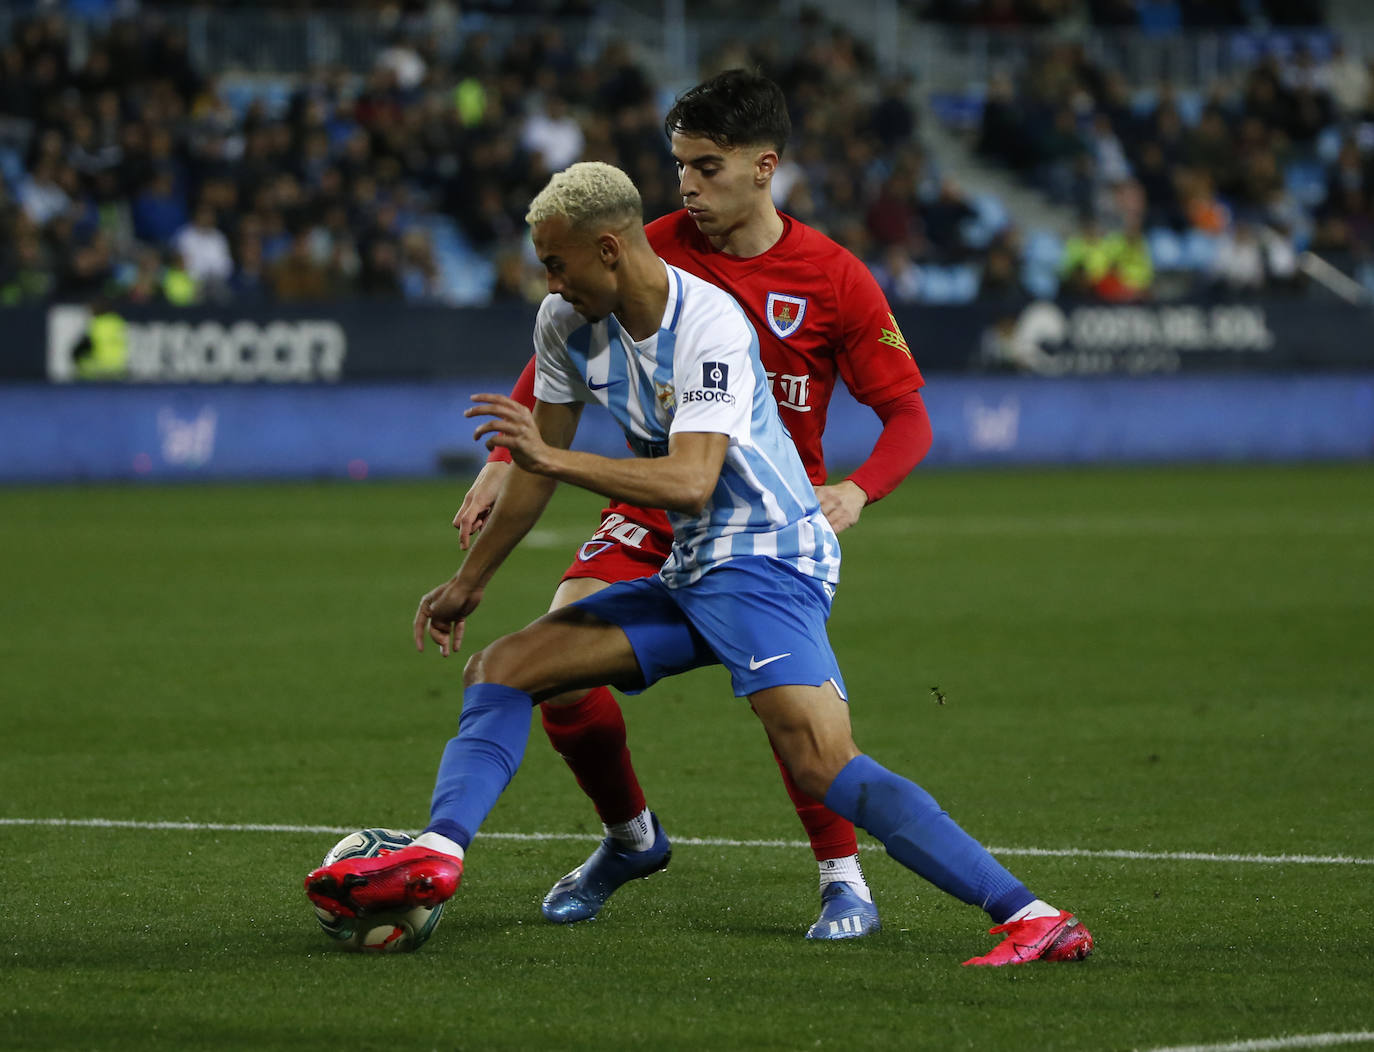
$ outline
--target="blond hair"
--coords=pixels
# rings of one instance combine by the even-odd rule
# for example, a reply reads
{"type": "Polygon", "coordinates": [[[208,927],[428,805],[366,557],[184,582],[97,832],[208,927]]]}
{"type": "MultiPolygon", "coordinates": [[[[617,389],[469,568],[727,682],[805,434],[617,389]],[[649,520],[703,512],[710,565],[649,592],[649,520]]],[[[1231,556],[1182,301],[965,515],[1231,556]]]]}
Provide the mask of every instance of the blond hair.
{"type": "Polygon", "coordinates": [[[579,162],[554,175],[532,201],[525,217],[526,223],[532,226],[559,215],[566,216],[574,227],[582,227],[602,221],[612,221],[619,225],[631,222],[642,223],[643,208],[640,194],[628,175],[617,167],[601,162],[579,162]]]}

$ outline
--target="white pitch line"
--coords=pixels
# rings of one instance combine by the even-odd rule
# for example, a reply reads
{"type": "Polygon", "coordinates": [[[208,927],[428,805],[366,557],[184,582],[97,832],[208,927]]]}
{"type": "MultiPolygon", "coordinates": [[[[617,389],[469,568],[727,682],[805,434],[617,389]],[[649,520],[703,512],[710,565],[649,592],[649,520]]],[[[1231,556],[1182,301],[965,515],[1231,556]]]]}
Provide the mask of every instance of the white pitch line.
{"type": "MultiPolygon", "coordinates": [[[[1072,857],[1153,861],[1190,861],[1276,865],[1374,865],[1374,859],[1340,855],[1283,855],[1223,853],[1144,851],[1119,849],[1033,848],[991,846],[988,850],[997,855],[1035,857],[1072,857]]],[[[94,818],[84,819],[50,818],[0,818],[0,826],[63,827],[161,831],[291,833],[332,833],[341,835],[354,831],[354,827],[325,825],[193,822],[189,821],[147,821],[94,818]]],[[[784,839],[745,839],[673,836],[673,842],[686,846],[802,849],[810,846],[808,841],[784,839]]],[[[506,832],[481,832],[479,838],[529,842],[599,840],[598,834],[542,832],[528,833],[506,832]]]]}
{"type": "Polygon", "coordinates": [[[1270,1052],[1276,1050],[1318,1048],[1361,1043],[1374,1043],[1374,1030],[1342,1033],[1326,1033],[1273,1038],[1263,1038],[1213,1044],[1200,1044],[1162,1047],[1148,1050],[1148,1052],[1270,1052]]]}
{"type": "Polygon", "coordinates": [[[1079,857],[1094,858],[1116,858],[1130,860],[1194,861],[1249,863],[1274,865],[1285,864],[1316,865],[1374,865],[1374,859],[1340,855],[1285,855],[1190,852],[1160,852],[1108,849],[1096,850],[1067,848],[1061,849],[1024,848],[991,846],[987,849],[995,854],[1027,856],[1079,857]]]}

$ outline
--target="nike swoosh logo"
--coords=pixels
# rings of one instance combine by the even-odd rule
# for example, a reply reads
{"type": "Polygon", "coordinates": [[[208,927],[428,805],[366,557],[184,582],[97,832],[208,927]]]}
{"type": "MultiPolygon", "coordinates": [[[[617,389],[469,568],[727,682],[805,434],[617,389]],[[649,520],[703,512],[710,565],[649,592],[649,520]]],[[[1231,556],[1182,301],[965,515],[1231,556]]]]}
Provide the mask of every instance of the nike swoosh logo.
{"type": "Polygon", "coordinates": [[[624,382],[620,380],[609,380],[604,383],[598,383],[588,379],[588,387],[592,390],[602,390],[619,383],[624,382]]]}
{"type": "Polygon", "coordinates": [[[752,671],[756,670],[778,660],[791,656],[791,652],[787,652],[769,657],[762,660],[757,660],[751,655],[748,668],[752,671]]]}

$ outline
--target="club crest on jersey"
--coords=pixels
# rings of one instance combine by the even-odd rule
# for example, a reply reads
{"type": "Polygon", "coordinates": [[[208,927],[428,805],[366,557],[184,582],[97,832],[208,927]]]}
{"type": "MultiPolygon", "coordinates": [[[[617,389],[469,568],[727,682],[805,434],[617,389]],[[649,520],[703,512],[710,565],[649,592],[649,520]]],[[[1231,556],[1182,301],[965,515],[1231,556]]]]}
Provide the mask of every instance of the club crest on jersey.
{"type": "Polygon", "coordinates": [[[806,311],[808,299],[770,291],[767,297],[767,321],[773,332],[780,338],[788,338],[799,329],[806,311]]]}
{"type": "Polygon", "coordinates": [[[664,411],[670,413],[674,412],[676,405],[676,394],[673,384],[663,384],[655,382],[654,386],[657,401],[664,411]]]}

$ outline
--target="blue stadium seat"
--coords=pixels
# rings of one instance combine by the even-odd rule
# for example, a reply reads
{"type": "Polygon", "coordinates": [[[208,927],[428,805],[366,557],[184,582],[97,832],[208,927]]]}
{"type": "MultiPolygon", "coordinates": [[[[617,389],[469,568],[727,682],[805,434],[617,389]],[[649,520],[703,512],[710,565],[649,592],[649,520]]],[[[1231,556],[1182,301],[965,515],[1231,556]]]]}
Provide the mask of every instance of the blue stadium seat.
{"type": "Polygon", "coordinates": [[[968,303],[976,300],[981,280],[981,267],[971,263],[964,263],[951,268],[951,302],[958,303],[968,303]]]}
{"type": "Polygon", "coordinates": [[[1058,294],[1060,284],[1057,269],[1027,260],[1023,264],[1021,274],[1022,283],[1032,296],[1041,299],[1054,299],[1058,294]]]}
{"type": "Polygon", "coordinates": [[[16,193],[24,177],[24,162],[21,153],[17,150],[8,146],[0,146],[0,177],[12,195],[16,193]]]}
{"type": "Polygon", "coordinates": [[[970,197],[969,203],[978,214],[962,224],[962,233],[967,244],[976,249],[984,248],[1010,224],[1010,216],[1002,201],[995,194],[975,194],[970,197]]]}
{"type": "Polygon", "coordinates": [[[1052,230],[1040,229],[1029,232],[1025,247],[1025,257],[1027,261],[1046,265],[1056,272],[1063,257],[1064,243],[1052,230]]]}
{"type": "Polygon", "coordinates": [[[1190,230],[1183,236],[1183,264],[1186,269],[1202,272],[1210,269],[1217,254],[1219,239],[1216,235],[1209,234],[1199,230],[1190,230]]]}
{"type": "Polygon", "coordinates": [[[977,266],[970,264],[943,265],[931,264],[921,267],[920,302],[935,305],[957,304],[970,302],[976,298],[981,274],[977,266]]]}
{"type": "Polygon", "coordinates": [[[1027,237],[1023,254],[1022,269],[1022,281],[1033,295],[1042,298],[1052,298],[1059,292],[1059,268],[1063,257],[1064,243],[1054,232],[1044,229],[1030,231],[1027,237]]]}
{"type": "Polygon", "coordinates": [[[241,119],[253,102],[261,100],[270,116],[279,117],[284,114],[289,104],[293,88],[290,77],[249,76],[242,75],[222,78],[219,84],[219,95],[241,119]]]}
{"type": "Polygon", "coordinates": [[[958,130],[975,130],[981,125],[984,103],[984,92],[980,86],[974,86],[963,92],[931,93],[928,102],[930,109],[941,125],[958,130]]]}
{"type": "Polygon", "coordinates": [[[1207,100],[1197,91],[1190,89],[1181,89],[1175,93],[1175,106],[1183,123],[1187,126],[1195,126],[1200,119],[1207,100]]]}
{"type": "Polygon", "coordinates": [[[1177,271],[1185,268],[1185,257],[1183,241],[1175,231],[1166,227],[1154,227],[1147,231],[1147,244],[1153,266],[1159,271],[1177,271]]]}
{"type": "Polygon", "coordinates": [[[451,216],[429,215],[419,221],[430,234],[443,285],[442,298],[448,303],[459,306],[480,305],[488,301],[495,284],[495,267],[472,248],[451,216]]]}
{"type": "Polygon", "coordinates": [[[1371,297],[1374,297],[1374,262],[1367,261],[1357,268],[1356,275],[1357,279],[1369,293],[1371,297]]]}
{"type": "Polygon", "coordinates": [[[1346,134],[1339,125],[1326,127],[1319,133],[1316,142],[1316,154],[1320,161],[1328,165],[1336,163],[1346,134]]]}
{"type": "Polygon", "coordinates": [[[1327,177],[1325,167],[1318,161],[1293,161],[1284,168],[1284,182],[1286,188],[1300,204],[1307,208],[1314,208],[1324,201],[1327,191],[1327,177]]]}
{"type": "Polygon", "coordinates": [[[920,277],[917,295],[917,301],[924,304],[937,304],[945,302],[948,295],[948,284],[945,278],[944,268],[938,265],[933,264],[920,266],[920,277]]]}

